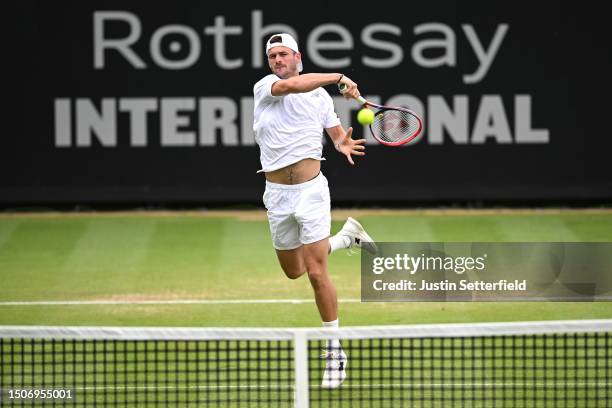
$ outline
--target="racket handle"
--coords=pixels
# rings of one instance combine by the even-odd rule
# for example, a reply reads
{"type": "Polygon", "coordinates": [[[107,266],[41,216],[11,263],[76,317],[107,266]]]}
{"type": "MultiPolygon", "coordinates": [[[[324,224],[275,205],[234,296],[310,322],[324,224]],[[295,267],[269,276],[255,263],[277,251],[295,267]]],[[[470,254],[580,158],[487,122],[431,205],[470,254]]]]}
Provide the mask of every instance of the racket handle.
{"type": "MultiPolygon", "coordinates": [[[[343,83],[339,84],[338,83],[338,88],[341,94],[342,94],[346,91],[347,87],[347,85],[343,83]]],[[[368,104],[367,103],[367,101],[361,96],[356,97],[358,98],[354,98],[362,105],[368,104]]]]}

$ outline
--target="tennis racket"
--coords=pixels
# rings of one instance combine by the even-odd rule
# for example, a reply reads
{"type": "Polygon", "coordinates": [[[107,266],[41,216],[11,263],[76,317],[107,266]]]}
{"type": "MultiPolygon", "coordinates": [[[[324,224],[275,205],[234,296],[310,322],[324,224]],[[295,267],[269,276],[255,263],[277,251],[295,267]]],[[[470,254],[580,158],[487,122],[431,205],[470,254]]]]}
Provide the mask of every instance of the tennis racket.
{"type": "MultiPolygon", "coordinates": [[[[370,107],[376,109],[373,122],[369,126],[370,130],[374,138],[380,143],[387,146],[401,146],[415,139],[421,132],[423,128],[423,124],[422,120],[415,112],[403,107],[384,106],[367,101],[365,98],[360,96],[355,99],[364,107],[370,107]]],[[[341,94],[347,88],[346,84],[339,84],[338,87],[341,94]]]]}

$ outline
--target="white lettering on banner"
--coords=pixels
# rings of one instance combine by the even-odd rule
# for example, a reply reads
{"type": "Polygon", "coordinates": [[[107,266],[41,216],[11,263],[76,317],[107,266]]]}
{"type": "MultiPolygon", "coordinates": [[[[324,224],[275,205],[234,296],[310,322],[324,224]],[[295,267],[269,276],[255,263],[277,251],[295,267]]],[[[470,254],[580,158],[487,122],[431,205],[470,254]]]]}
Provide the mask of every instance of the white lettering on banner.
{"type": "Polygon", "coordinates": [[[69,99],[61,98],[55,99],[55,147],[71,147],[71,135],[72,123],[70,109],[71,103],[69,99]]]}
{"type": "Polygon", "coordinates": [[[549,143],[549,133],[548,129],[531,129],[531,95],[517,95],[515,98],[515,136],[517,143],[549,143]]]}
{"type": "MultiPolygon", "coordinates": [[[[145,147],[155,143],[163,147],[255,146],[253,131],[253,97],[241,97],[239,102],[229,97],[177,98],[165,97],[161,98],[104,98],[98,101],[82,98],[57,98],[54,102],[54,141],[57,148],[101,146],[107,148],[113,148],[120,144],[132,147],[145,147]],[[151,140],[151,134],[158,135],[159,140],[151,140]],[[147,124],[157,127],[158,131],[152,131],[147,124]]],[[[471,99],[466,95],[454,95],[450,106],[441,95],[430,95],[425,103],[413,95],[399,94],[383,102],[377,95],[366,95],[368,100],[392,105],[409,106],[426,119],[424,135],[417,143],[423,142],[434,145],[449,144],[481,144],[485,143],[508,144],[547,144],[550,139],[549,129],[536,129],[532,127],[532,95],[514,95],[512,108],[507,111],[501,95],[485,95],[478,100],[471,99]],[[470,121],[470,106],[477,108],[474,120],[470,121]],[[514,112],[514,117],[509,117],[508,112],[514,112]]],[[[359,106],[337,95],[334,99],[336,111],[345,127],[351,126],[359,106]]],[[[369,131],[364,128],[367,144],[376,144],[369,131]]]]}
{"type": "Polygon", "coordinates": [[[261,68],[264,64],[264,59],[265,51],[264,44],[269,36],[276,33],[285,32],[290,34],[299,42],[300,40],[295,30],[290,26],[283,24],[274,24],[266,26],[263,26],[263,12],[260,10],[254,10],[251,14],[252,30],[251,34],[252,64],[252,68],[261,68]]]}
{"type": "Polygon", "coordinates": [[[116,108],[116,100],[112,98],[103,98],[101,104],[101,111],[99,111],[89,99],[81,98],[76,99],[76,122],[77,146],[82,147],[90,147],[92,144],[92,136],[95,134],[99,143],[105,147],[115,147],[117,143],[116,108]]]}
{"type": "Polygon", "coordinates": [[[403,50],[400,46],[394,43],[373,38],[376,33],[385,33],[392,34],[398,37],[401,36],[401,29],[398,27],[390,24],[382,23],[368,25],[362,30],[361,39],[364,44],[374,49],[382,50],[390,53],[392,55],[387,59],[379,59],[370,57],[365,54],[362,58],[362,62],[365,66],[382,69],[390,68],[400,65],[404,57],[403,50]]]}
{"type": "Polygon", "coordinates": [[[137,42],[140,37],[142,28],[139,18],[133,13],[122,11],[98,11],[94,13],[94,66],[97,70],[106,68],[105,55],[105,50],[115,50],[130,62],[131,65],[138,69],[142,69],[146,68],[146,64],[140,58],[130,47],[137,42]],[[108,21],[122,21],[128,24],[129,28],[129,34],[126,38],[112,39],[106,39],[105,23],[108,21]]]}
{"type": "Polygon", "coordinates": [[[309,60],[315,64],[329,69],[342,68],[351,65],[351,59],[347,57],[336,59],[326,58],[320,54],[320,50],[337,50],[348,51],[354,48],[353,38],[349,30],[338,24],[325,24],[315,28],[308,37],[307,45],[309,60]],[[330,33],[336,34],[341,39],[338,41],[324,41],[319,38],[330,33]]]}
{"type": "Polygon", "coordinates": [[[254,102],[252,97],[242,97],[240,110],[241,114],[241,146],[250,146],[255,145],[253,125],[254,119],[254,102]]]}
{"type": "Polygon", "coordinates": [[[121,98],[119,105],[119,110],[122,112],[128,112],[130,115],[130,145],[134,147],[143,147],[147,145],[147,113],[156,111],[158,108],[156,99],[152,98],[121,98]]]}
{"type": "Polygon", "coordinates": [[[453,107],[451,108],[447,105],[443,97],[438,95],[433,95],[429,97],[430,109],[438,112],[434,117],[428,117],[428,128],[429,142],[432,144],[443,144],[444,130],[455,144],[468,144],[468,97],[464,95],[455,95],[453,98],[453,107]]]}
{"type": "MultiPolygon", "coordinates": [[[[214,25],[205,26],[202,31],[186,25],[165,25],[154,30],[149,41],[149,56],[139,55],[134,48],[137,43],[148,40],[142,38],[142,24],[140,18],[132,12],[118,10],[114,11],[95,11],[93,15],[94,28],[93,47],[95,69],[106,69],[108,54],[114,53],[136,69],[148,69],[145,59],[162,69],[174,70],[190,68],[203,58],[214,59],[202,54],[202,50],[211,50],[216,64],[220,69],[228,70],[239,69],[246,65],[243,58],[229,58],[227,51],[232,42],[244,41],[243,32],[251,38],[251,68],[260,69],[266,66],[264,44],[269,35],[280,32],[289,32],[299,41],[296,30],[289,25],[276,23],[264,25],[264,16],[262,10],[252,10],[250,32],[239,25],[226,24],[226,17],[221,15],[213,16],[214,25]],[[186,56],[182,52],[180,59],[172,59],[171,55],[179,53],[183,44],[177,41],[168,41],[169,52],[162,52],[163,38],[170,34],[183,36],[189,49],[186,56]],[[110,36],[107,25],[112,23],[124,25],[128,28],[126,36],[118,38],[110,36]],[[205,47],[202,43],[209,40],[205,36],[212,36],[212,45],[205,47]]],[[[356,49],[354,34],[346,27],[336,23],[326,23],[312,27],[303,44],[306,64],[310,63],[325,70],[347,68],[358,62],[369,68],[386,69],[399,66],[404,62],[404,47],[411,47],[402,41],[402,27],[387,23],[378,22],[362,26],[357,38],[365,45],[362,57],[354,61],[349,54],[356,49]],[[397,43],[388,39],[389,35],[397,37],[397,43]],[[382,56],[371,57],[373,51],[382,56]],[[379,39],[380,35],[387,36],[386,40],[379,39]]],[[[462,75],[463,84],[474,84],[483,80],[490,70],[510,26],[503,23],[497,25],[494,35],[486,47],[473,25],[465,24],[459,29],[440,22],[417,24],[412,31],[416,38],[410,53],[413,62],[422,68],[431,69],[457,66],[457,41],[466,41],[472,52],[464,54],[476,60],[478,66],[474,72],[462,75]],[[429,50],[436,50],[435,57],[427,56],[429,50]],[[458,33],[462,35],[458,40],[458,33]]]]}
{"type": "Polygon", "coordinates": [[[206,124],[206,126],[200,126],[200,146],[212,146],[217,145],[216,138],[217,131],[219,131],[222,146],[234,146],[238,145],[238,130],[235,122],[237,117],[237,107],[233,100],[229,98],[201,98],[199,112],[201,124],[206,124]]]}
{"type": "Polygon", "coordinates": [[[501,97],[497,95],[484,95],[477,114],[471,140],[473,144],[481,144],[485,143],[486,138],[491,137],[501,144],[507,144],[512,143],[512,138],[508,122],[501,97]]]}
{"type": "Polygon", "coordinates": [[[161,146],[195,146],[195,132],[191,131],[180,131],[178,127],[188,127],[190,124],[188,116],[184,115],[185,112],[194,110],[195,106],[195,98],[161,98],[161,146]]]}
{"type": "MultiPolygon", "coordinates": [[[[201,53],[201,44],[198,35],[194,30],[187,26],[181,25],[168,25],[160,28],[155,31],[151,37],[150,48],[151,57],[158,66],[166,69],[175,70],[188,68],[195,64],[199,58],[201,53]],[[165,57],[161,49],[161,44],[164,37],[170,34],[180,34],[189,40],[189,54],[182,60],[172,60],[165,57]]],[[[176,53],[181,50],[181,43],[177,41],[172,41],[169,47],[170,51],[176,53]]]]}
{"type": "Polygon", "coordinates": [[[490,45],[488,52],[484,50],[475,30],[472,25],[461,25],[471,46],[477,57],[480,64],[477,70],[472,74],[463,76],[464,83],[469,84],[479,82],[487,73],[500,47],[504,37],[509,28],[508,24],[499,24],[490,45]]]}
{"type": "Polygon", "coordinates": [[[438,23],[430,23],[428,24],[420,24],[414,28],[414,34],[418,35],[429,32],[436,32],[443,35],[443,39],[435,39],[421,40],[414,45],[412,49],[412,59],[419,65],[426,68],[434,68],[446,65],[453,67],[456,65],[456,37],[454,32],[451,28],[444,24],[438,23]],[[439,47],[445,51],[439,58],[426,58],[424,55],[424,50],[429,49],[434,49],[439,47]]]}
{"type": "Polygon", "coordinates": [[[235,69],[243,66],[243,59],[239,58],[232,60],[228,59],[225,52],[226,47],[225,42],[225,35],[238,35],[242,34],[242,27],[238,26],[225,26],[225,19],[222,15],[215,17],[215,26],[205,27],[204,32],[205,34],[214,36],[214,49],[216,63],[223,69],[235,69]]]}

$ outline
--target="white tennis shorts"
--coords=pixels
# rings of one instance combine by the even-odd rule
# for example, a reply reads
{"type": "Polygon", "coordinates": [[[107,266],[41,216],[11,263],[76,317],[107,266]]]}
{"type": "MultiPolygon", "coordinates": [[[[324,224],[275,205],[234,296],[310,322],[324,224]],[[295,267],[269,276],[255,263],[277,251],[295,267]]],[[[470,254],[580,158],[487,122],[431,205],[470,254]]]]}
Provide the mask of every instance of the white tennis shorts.
{"type": "Polygon", "coordinates": [[[307,182],[294,185],[277,184],[266,181],[266,187],[263,199],[267,212],[274,249],[287,250],[294,249],[302,245],[316,242],[329,237],[331,231],[330,196],[327,178],[320,172],[317,177],[307,182]]]}

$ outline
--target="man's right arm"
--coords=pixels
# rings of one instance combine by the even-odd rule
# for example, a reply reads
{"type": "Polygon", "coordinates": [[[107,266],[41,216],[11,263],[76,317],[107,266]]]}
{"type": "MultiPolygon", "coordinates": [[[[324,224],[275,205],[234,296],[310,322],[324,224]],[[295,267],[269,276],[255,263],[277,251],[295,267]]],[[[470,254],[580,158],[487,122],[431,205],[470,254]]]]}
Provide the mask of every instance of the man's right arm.
{"type": "Polygon", "coordinates": [[[347,91],[342,94],[348,98],[354,98],[360,95],[356,84],[349,78],[339,73],[309,73],[277,81],[272,86],[271,92],[273,96],[281,96],[293,93],[302,93],[311,91],[320,87],[338,83],[342,83],[347,85],[347,91]]]}

